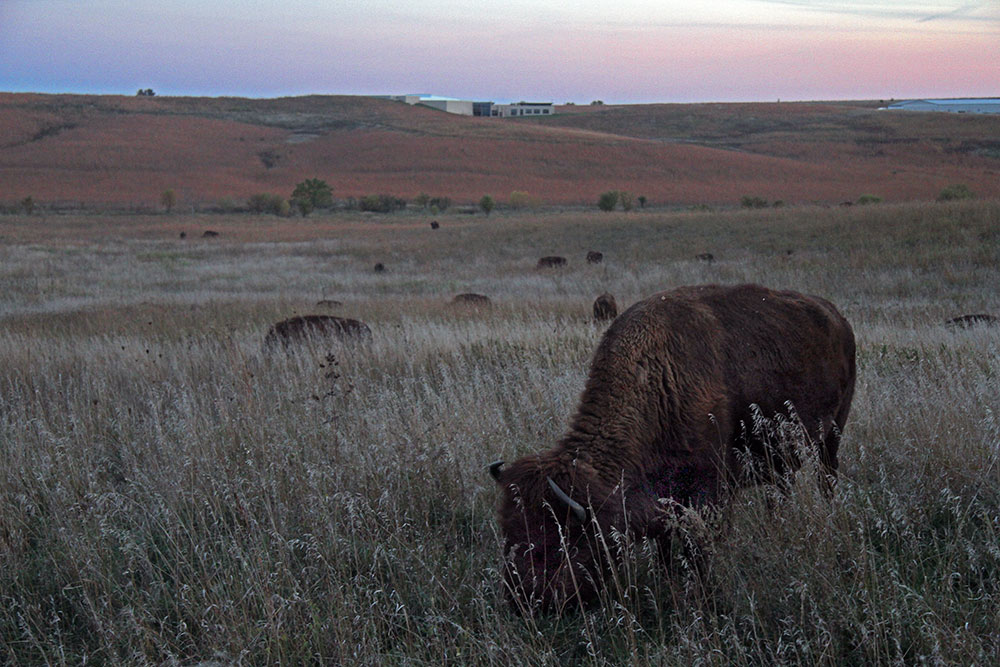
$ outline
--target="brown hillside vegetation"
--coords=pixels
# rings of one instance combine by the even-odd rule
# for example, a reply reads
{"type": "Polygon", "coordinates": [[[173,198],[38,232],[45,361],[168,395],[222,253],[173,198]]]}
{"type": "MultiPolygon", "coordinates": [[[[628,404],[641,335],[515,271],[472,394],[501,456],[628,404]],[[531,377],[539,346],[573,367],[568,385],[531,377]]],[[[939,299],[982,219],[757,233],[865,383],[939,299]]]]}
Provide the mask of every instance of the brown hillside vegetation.
{"type": "Polygon", "coordinates": [[[338,199],[380,192],[410,199],[421,191],[472,203],[488,191],[503,201],[514,190],[524,191],[543,204],[592,204],[601,191],[624,188],[657,204],[735,203],[746,194],[790,202],[840,202],[868,193],[895,201],[933,198],[946,184],[964,183],[983,196],[1000,196],[1000,117],[883,112],[870,103],[668,104],[562,108],[553,118],[525,120],[469,118],[367,97],[325,96],[267,99],[0,94],[0,202],[14,202],[31,195],[36,201],[110,205],[155,206],[163,189],[172,188],[183,206],[208,206],[226,198],[239,202],[257,191],[288,195],[298,181],[315,176],[330,182],[338,199]]]}

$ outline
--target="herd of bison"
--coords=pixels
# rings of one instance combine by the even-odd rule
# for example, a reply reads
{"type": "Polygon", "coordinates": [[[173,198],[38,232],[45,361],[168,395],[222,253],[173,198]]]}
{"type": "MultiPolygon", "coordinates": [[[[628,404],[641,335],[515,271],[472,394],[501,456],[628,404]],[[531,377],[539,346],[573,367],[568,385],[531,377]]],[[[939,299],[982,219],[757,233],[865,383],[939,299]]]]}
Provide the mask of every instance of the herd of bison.
{"type": "MultiPolygon", "coordinates": [[[[833,304],[819,297],[751,285],[682,287],[652,295],[620,313],[614,295],[603,293],[593,303],[593,320],[609,324],[592,359],[585,387],[567,433],[550,450],[525,456],[508,465],[498,460],[487,468],[499,487],[498,521],[504,541],[503,590],[516,613],[555,612],[596,603],[622,552],[609,543],[615,534],[654,540],[667,566],[673,544],[680,544],[689,562],[700,563],[709,534],[690,535],[684,519],[692,510],[724,508],[736,488],[766,483],[787,491],[803,462],[814,459],[822,492],[833,493],[838,467],[838,446],[850,412],[856,376],[855,339],[851,326],[833,304]]],[[[264,350],[287,349],[316,336],[363,343],[372,339],[371,327],[357,319],[317,314],[288,318],[272,326],[265,337],[264,350]]],[[[489,296],[464,292],[449,302],[454,308],[491,309],[489,296]]],[[[975,314],[948,319],[946,326],[957,328],[999,324],[993,315],[975,314]]],[[[565,257],[548,256],[538,259],[537,270],[557,270],[568,265],[565,257]]],[[[601,252],[589,251],[585,260],[593,265],[604,261],[601,252]]],[[[316,306],[336,309],[342,303],[324,298],[316,306]]],[[[712,254],[702,254],[697,260],[713,262],[712,254]]],[[[380,262],[374,271],[387,270],[380,262]]]]}

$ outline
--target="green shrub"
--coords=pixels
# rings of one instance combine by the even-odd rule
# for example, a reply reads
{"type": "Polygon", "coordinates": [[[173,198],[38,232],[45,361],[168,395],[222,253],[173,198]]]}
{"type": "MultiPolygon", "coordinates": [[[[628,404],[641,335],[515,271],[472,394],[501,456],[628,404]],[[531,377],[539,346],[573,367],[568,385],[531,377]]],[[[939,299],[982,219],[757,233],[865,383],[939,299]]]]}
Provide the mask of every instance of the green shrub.
{"type": "Polygon", "coordinates": [[[862,205],[876,204],[882,202],[882,198],[878,196],[874,195],[867,194],[863,194],[857,199],[857,204],[862,205]]]}
{"type": "Polygon", "coordinates": [[[741,199],[741,206],[745,208],[752,208],[757,209],[762,208],[766,208],[770,205],[767,200],[758,196],[744,195],[741,199]]]}
{"type": "Polygon", "coordinates": [[[975,194],[965,184],[954,184],[943,188],[937,197],[937,201],[948,201],[970,199],[975,198],[975,194]]]}
{"type": "Polygon", "coordinates": [[[333,204],[331,187],[324,181],[317,178],[313,178],[297,183],[291,198],[304,217],[317,208],[329,208],[333,204]]]}
{"type": "Polygon", "coordinates": [[[534,206],[534,200],[528,192],[522,191],[512,191],[509,200],[510,207],[516,209],[528,208],[534,206]]]}
{"type": "Polygon", "coordinates": [[[379,194],[377,195],[368,195],[360,199],[358,203],[359,210],[364,211],[382,213],[390,213],[399,210],[405,209],[407,200],[386,194],[379,194]]]}
{"type": "Polygon", "coordinates": [[[634,207],[634,198],[632,194],[628,192],[624,191],[620,191],[618,198],[621,204],[624,211],[631,211],[634,207]]]}
{"type": "Polygon", "coordinates": [[[613,190],[600,194],[597,206],[603,211],[609,212],[614,210],[619,200],[620,194],[617,190],[613,190]]]}
{"type": "MultiPolygon", "coordinates": [[[[437,209],[437,211],[442,211],[447,210],[451,206],[451,202],[450,198],[446,197],[434,197],[429,200],[430,206],[437,209]]],[[[404,206],[405,208],[405,201],[404,206]]]]}
{"type": "Polygon", "coordinates": [[[167,214],[171,213],[177,201],[177,195],[173,189],[166,189],[161,193],[160,202],[167,214]]]}
{"type": "Polygon", "coordinates": [[[495,206],[495,202],[493,198],[489,195],[484,195],[479,202],[479,206],[484,212],[488,217],[495,206]]]}
{"type": "Polygon", "coordinates": [[[282,208],[282,203],[287,204],[287,201],[279,195],[268,193],[258,193],[251,196],[248,200],[247,205],[250,211],[256,213],[268,213],[276,215],[281,215],[282,208]]]}

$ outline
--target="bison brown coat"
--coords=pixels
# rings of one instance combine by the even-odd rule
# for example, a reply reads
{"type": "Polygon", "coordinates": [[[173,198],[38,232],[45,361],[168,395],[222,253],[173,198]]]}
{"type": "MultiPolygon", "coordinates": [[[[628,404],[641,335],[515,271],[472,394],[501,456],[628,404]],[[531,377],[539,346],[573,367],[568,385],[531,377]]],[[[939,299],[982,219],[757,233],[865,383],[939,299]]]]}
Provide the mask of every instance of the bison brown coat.
{"type": "Polygon", "coordinates": [[[265,337],[264,344],[265,349],[272,349],[278,346],[287,347],[293,344],[305,341],[310,337],[332,337],[344,340],[369,340],[372,336],[370,328],[363,322],[354,319],[325,315],[309,315],[290,318],[277,323],[272,326],[265,337]]]}
{"type": "Polygon", "coordinates": [[[614,296],[606,292],[596,298],[593,305],[593,312],[594,318],[597,322],[612,320],[618,315],[618,307],[614,296]]]}
{"type": "Polygon", "coordinates": [[[497,516],[505,539],[505,581],[513,604],[519,609],[546,608],[596,599],[607,562],[595,534],[611,535],[614,530],[669,542],[676,520],[670,501],[693,507],[723,502],[732,486],[773,481],[799,467],[798,457],[766,446],[755,427],[763,416],[789,415],[791,405],[807,443],[817,449],[824,473],[836,475],[838,442],[850,408],[855,379],[855,342],[851,326],[826,299],[751,285],[729,287],[709,285],[680,288],[652,296],[631,306],[612,323],[594,354],[587,382],[568,432],[550,451],[524,457],[502,470],[500,462],[490,467],[502,493],[497,516]]]}

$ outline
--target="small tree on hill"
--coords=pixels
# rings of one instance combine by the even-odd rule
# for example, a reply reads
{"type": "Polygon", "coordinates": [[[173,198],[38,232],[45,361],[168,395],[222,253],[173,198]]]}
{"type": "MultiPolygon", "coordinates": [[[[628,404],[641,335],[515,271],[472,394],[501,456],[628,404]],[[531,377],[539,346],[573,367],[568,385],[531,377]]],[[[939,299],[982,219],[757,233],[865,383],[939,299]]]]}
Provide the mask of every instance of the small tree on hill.
{"type": "Polygon", "coordinates": [[[332,206],[332,190],[326,182],[317,178],[313,178],[297,183],[291,198],[304,217],[317,208],[327,208],[332,206]]]}
{"type": "Polygon", "coordinates": [[[632,194],[628,192],[624,191],[620,191],[618,198],[621,204],[624,211],[631,211],[634,207],[634,198],[632,194]]]}
{"type": "Polygon", "coordinates": [[[637,197],[638,204],[639,202],[640,208],[644,209],[646,204],[648,200],[647,199],[644,195],[641,195],[637,197]]]}
{"type": "Polygon", "coordinates": [[[608,212],[613,211],[617,205],[620,193],[616,190],[612,190],[601,194],[597,204],[600,210],[608,212]]]}
{"type": "Polygon", "coordinates": [[[489,195],[484,195],[479,202],[479,206],[484,212],[488,217],[495,206],[495,202],[493,198],[489,195]]]}
{"type": "Polygon", "coordinates": [[[177,198],[175,191],[172,189],[167,189],[162,192],[160,199],[160,202],[168,214],[172,212],[172,210],[176,204],[177,198]]]}

